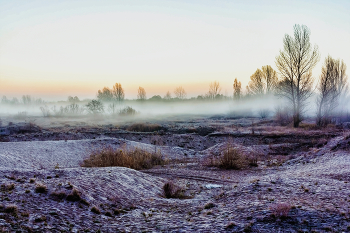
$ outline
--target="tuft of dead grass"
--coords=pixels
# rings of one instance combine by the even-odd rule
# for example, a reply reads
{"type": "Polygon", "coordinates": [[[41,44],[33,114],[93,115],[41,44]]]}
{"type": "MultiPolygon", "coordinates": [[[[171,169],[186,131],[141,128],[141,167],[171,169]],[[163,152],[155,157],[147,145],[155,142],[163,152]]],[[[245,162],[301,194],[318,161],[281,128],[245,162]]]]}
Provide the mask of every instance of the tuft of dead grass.
{"type": "Polygon", "coordinates": [[[98,207],[94,206],[91,208],[91,212],[95,213],[96,214],[100,214],[101,212],[98,207]]]}
{"type": "Polygon", "coordinates": [[[17,213],[18,209],[17,205],[13,204],[9,204],[11,205],[7,205],[4,210],[6,213],[17,213]]]}
{"type": "Polygon", "coordinates": [[[291,209],[291,205],[287,203],[283,203],[283,202],[281,203],[277,203],[270,206],[270,210],[271,210],[273,215],[277,217],[287,217],[289,212],[291,209]]]}
{"type": "Polygon", "coordinates": [[[250,165],[253,166],[257,166],[257,157],[251,158],[248,156],[243,152],[235,148],[234,147],[231,143],[228,143],[227,145],[220,154],[216,156],[212,156],[209,160],[209,166],[213,166],[225,169],[233,169],[237,170],[241,169],[246,168],[250,165]]]}
{"type": "Polygon", "coordinates": [[[151,132],[158,131],[163,129],[163,127],[157,124],[138,123],[137,123],[133,124],[128,127],[127,128],[128,131],[141,132],[151,132]]]}
{"type": "Polygon", "coordinates": [[[81,166],[84,167],[103,167],[116,166],[125,167],[138,170],[143,169],[147,169],[151,168],[156,165],[162,165],[167,162],[160,153],[150,153],[146,151],[136,148],[134,150],[120,149],[114,149],[110,147],[106,147],[100,151],[96,151],[91,153],[91,154],[88,158],[84,160],[81,166]]]}
{"type": "Polygon", "coordinates": [[[66,196],[68,197],[66,199],[69,201],[76,202],[74,201],[79,201],[81,200],[81,196],[79,191],[78,190],[74,188],[70,194],[66,196]]]}
{"type": "Polygon", "coordinates": [[[47,192],[47,188],[45,184],[39,183],[36,185],[35,192],[38,193],[46,193],[47,192]]]}
{"type": "Polygon", "coordinates": [[[57,192],[52,192],[50,195],[53,199],[58,200],[62,200],[66,198],[67,196],[67,194],[63,191],[55,191],[57,192]]]}
{"type": "Polygon", "coordinates": [[[187,197],[184,194],[184,190],[176,185],[171,181],[167,181],[163,186],[163,196],[167,198],[178,198],[182,199],[187,197]]]}

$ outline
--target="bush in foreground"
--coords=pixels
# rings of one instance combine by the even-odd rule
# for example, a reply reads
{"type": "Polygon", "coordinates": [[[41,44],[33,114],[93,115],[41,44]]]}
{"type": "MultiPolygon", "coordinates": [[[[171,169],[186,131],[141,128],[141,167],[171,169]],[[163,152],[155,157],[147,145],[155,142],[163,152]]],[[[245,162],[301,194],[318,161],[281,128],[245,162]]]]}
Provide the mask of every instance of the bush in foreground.
{"type": "Polygon", "coordinates": [[[151,168],[156,165],[162,165],[166,163],[161,154],[159,153],[150,153],[146,151],[136,148],[133,150],[119,149],[115,149],[108,147],[98,151],[92,152],[89,158],[85,159],[81,166],[86,167],[103,167],[116,166],[125,167],[138,170],[143,169],[147,169],[151,168]]]}
{"type": "Polygon", "coordinates": [[[165,183],[163,187],[163,196],[167,198],[185,198],[184,191],[184,190],[173,183],[174,182],[168,181],[170,182],[165,183]]]}

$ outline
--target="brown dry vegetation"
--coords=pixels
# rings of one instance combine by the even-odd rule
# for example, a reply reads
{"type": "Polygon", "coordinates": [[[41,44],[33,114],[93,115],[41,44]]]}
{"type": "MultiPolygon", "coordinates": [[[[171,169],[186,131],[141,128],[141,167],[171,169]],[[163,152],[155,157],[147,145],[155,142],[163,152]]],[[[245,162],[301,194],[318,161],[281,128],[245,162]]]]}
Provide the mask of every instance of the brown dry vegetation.
{"type": "Polygon", "coordinates": [[[138,123],[137,123],[133,124],[128,127],[127,128],[128,131],[143,132],[151,132],[158,131],[163,129],[163,127],[157,124],[138,123]]]}
{"type": "Polygon", "coordinates": [[[151,168],[156,165],[162,165],[166,163],[166,161],[160,153],[150,153],[144,150],[137,148],[131,150],[123,149],[114,149],[110,147],[107,147],[99,151],[93,151],[88,158],[84,160],[81,166],[86,167],[102,167],[117,166],[130,168],[138,170],[151,168]]]}
{"type": "Polygon", "coordinates": [[[236,170],[248,168],[250,166],[257,166],[257,157],[248,156],[248,155],[236,148],[230,143],[227,143],[226,148],[225,148],[217,155],[213,154],[208,158],[208,162],[207,165],[210,166],[218,167],[224,169],[232,169],[236,170]]]}

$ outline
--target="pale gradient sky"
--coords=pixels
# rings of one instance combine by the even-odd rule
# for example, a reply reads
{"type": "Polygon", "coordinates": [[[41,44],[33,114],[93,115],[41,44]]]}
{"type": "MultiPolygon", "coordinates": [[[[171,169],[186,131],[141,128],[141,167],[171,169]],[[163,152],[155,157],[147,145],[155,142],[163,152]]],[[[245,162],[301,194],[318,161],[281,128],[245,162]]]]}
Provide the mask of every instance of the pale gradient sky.
{"type": "Polygon", "coordinates": [[[207,92],[210,82],[219,81],[222,87],[222,93],[231,95],[233,80],[237,77],[246,87],[250,76],[258,68],[264,65],[270,65],[275,69],[275,58],[282,46],[284,34],[293,34],[293,24],[303,24],[311,28],[311,42],[318,45],[322,57],[313,73],[318,77],[324,59],[328,54],[336,58],[341,58],[350,68],[350,0],[340,1],[229,1],[225,0],[171,1],[102,1],[63,1],[16,1],[0,0],[0,95],[15,96],[30,94],[37,97],[66,99],[67,95],[77,95],[81,98],[94,98],[98,89],[105,86],[112,87],[114,83],[120,82],[125,90],[127,98],[136,98],[138,86],[145,87],[148,97],[157,94],[164,96],[169,89],[172,93],[176,86],[183,86],[190,97],[207,92]]]}

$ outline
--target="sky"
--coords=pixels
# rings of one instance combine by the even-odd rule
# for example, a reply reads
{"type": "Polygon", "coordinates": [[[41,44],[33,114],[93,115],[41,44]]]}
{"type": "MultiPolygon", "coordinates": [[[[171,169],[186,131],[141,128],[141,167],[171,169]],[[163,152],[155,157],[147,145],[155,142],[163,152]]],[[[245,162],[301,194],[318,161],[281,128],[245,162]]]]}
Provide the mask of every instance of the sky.
{"type": "Polygon", "coordinates": [[[232,95],[232,85],[235,78],[242,82],[243,88],[247,85],[250,77],[256,69],[269,64],[275,69],[275,58],[283,47],[283,38],[285,34],[293,35],[293,24],[305,24],[311,31],[311,42],[319,47],[321,58],[313,73],[315,77],[319,77],[322,64],[326,56],[343,59],[350,67],[350,1],[304,1],[296,0],[290,1],[276,0],[264,1],[206,0],[148,1],[136,0],[120,1],[116,0],[52,1],[14,1],[0,0],[0,96],[17,97],[26,94],[47,99],[66,99],[69,95],[81,98],[95,98],[98,90],[106,86],[111,88],[115,83],[121,83],[125,91],[126,97],[130,99],[136,98],[138,86],[145,88],[148,98],[154,95],[164,96],[167,91],[173,92],[176,87],[181,86],[186,90],[188,97],[207,93],[210,82],[218,81],[222,88],[222,94],[232,95]]]}

